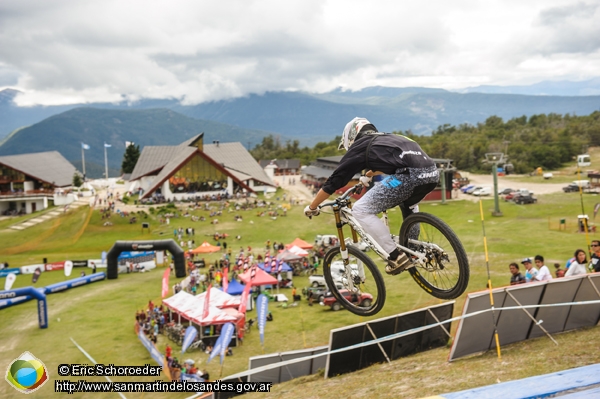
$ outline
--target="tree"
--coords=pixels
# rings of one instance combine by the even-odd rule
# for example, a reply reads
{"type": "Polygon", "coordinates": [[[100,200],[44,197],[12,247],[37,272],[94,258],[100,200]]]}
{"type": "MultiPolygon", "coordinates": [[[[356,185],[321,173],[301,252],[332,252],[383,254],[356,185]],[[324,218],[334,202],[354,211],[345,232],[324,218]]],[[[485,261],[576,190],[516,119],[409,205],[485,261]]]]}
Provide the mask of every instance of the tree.
{"type": "Polygon", "coordinates": [[[81,176],[79,173],[75,173],[73,176],[72,185],[75,187],[80,187],[83,185],[83,181],[81,176]]]}
{"type": "Polygon", "coordinates": [[[126,149],[123,160],[121,168],[121,173],[132,173],[135,167],[140,156],[140,152],[139,145],[130,144],[126,149]]]}

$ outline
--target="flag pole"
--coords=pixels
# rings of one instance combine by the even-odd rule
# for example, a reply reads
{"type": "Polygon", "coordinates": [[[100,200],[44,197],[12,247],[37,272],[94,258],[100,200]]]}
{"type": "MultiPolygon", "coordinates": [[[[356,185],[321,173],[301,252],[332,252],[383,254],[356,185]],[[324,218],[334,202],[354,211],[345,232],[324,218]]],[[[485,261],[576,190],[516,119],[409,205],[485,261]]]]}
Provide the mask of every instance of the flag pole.
{"type": "Polygon", "coordinates": [[[82,154],[82,163],[84,182],[86,178],[85,162],[84,151],[84,147],[82,143],[82,150],[81,148],[82,154]]]}
{"type": "Polygon", "coordinates": [[[106,147],[107,149],[106,143],[104,143],[104,148],[105,166],[105,176],[107,185],[108,187],[108,175],[107,158],[107,152],[106,147]]]}

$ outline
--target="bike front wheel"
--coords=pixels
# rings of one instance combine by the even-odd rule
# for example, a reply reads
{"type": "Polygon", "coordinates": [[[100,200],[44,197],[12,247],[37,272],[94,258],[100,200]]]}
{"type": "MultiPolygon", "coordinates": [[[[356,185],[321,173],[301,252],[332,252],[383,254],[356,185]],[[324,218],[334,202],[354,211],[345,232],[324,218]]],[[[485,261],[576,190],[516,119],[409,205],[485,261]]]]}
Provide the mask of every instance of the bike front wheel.
{"type": "Polygon", "coordinates": [[[415,262],[416,266],[408,269],[411,275],[421,288],[436,298],[445,299],[454,299],[460,296],[467,288],[470,273],[467,255],[459,239],[447,224],[435,216],[425,213],[414,213],[407,217],[402,224],[399,237],[401,245],[425,256],[422,262],[415,262]]]}
{"type": "Polygon", "coordinates": [[[323,273],[330,292],[342,306],[354,314],[362,316],[369,316],[378,313],[384,305],[386,293],[384,281],[380,272],[373,260],[357,248],[351,245],[347,245],[349,264],[345,269],[340,247],[330,248],[325,255],[323,265],[323,273]]]}

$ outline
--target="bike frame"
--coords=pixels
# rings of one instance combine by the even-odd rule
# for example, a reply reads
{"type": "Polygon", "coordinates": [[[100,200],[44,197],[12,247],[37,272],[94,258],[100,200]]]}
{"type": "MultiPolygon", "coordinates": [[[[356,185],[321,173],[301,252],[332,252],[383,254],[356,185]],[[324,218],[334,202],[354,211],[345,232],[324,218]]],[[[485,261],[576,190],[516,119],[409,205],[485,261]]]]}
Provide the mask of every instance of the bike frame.
{"type": "MultiPolygon", "coordinates": [[[[353,243],[358,243],[358,236],[376,253],[386,262],[390,255],[367,233],[353,216],[351,210],[351,201],[349,198],[351,194],[362,191],[363,185],[360,183],[347,190],[344,194],[333,201],[320,205],[319,209],[331,205],[335,218],[338,235],[340,242],[340,250],[345,267],[349,262],[348,252],[344,238],[343,226],[346,224],[350,225],[353,243]]],[[[413,262],[421,265],[425,265],[427,261],[427,257],[422,253],[414,251],[400,244],[398,236],[392,235],[398,248],[413,257],[413,262]]],[[[410,239],[409,242],[424,245],[434,250],[442,250],[438,245],[410,239]]],[[[387,215],[384,211],[383,221],[389,227],[387,215]]]]}

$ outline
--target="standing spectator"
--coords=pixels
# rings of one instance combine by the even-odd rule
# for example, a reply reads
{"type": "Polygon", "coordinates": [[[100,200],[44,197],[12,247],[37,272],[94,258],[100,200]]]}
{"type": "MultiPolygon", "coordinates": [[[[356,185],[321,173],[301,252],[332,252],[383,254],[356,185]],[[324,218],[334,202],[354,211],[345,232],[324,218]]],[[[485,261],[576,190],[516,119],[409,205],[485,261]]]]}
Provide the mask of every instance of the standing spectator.
{"type": "Polygon", "coordinates": [[[544,260],[543,256],[539,255],[536,255],[534,259],[535,261],[536,266],[539,270],[538,274],[534,278],[535,281],[547,281],[552,280],[552,275],[548,267],[544,264],[544,260]]]}
{"type": "Polygon", "coordinates": [[[600,240],[593,240],[591,244],[591,247],[594,252],[591,256],[591,260],[590,269],[593,272],[600,272],[600,240]]]}
{"type": "Polygon", "coordinates": [[[510,273],[511,271],[510,285],[514,285],[519,284],[526,283],[526,278],[520,273],[519,269],[518,264],[513,262],[514,263],[510,263],[509,267],[510,273]]]}
{"type": "Polygon", "coordinates": [[[587,260],[585,251],[581,249],[577,249],[574,254],[575,260],[571,262],[569,268],[566,273],[565,277],[583,274],[587,273],[586,267],[587,265],[587,260]]]}
{"type": "Polygon", "coordinates": [[[522,262],[521,262],[524,266],[526,270],[525,276],[526,280],[526,282],[530,282],[535,281],[537,281],[533,279],[538,275],[538,270],[534,267],[533,266],[531,258],[524,258],[522,262]]]}

